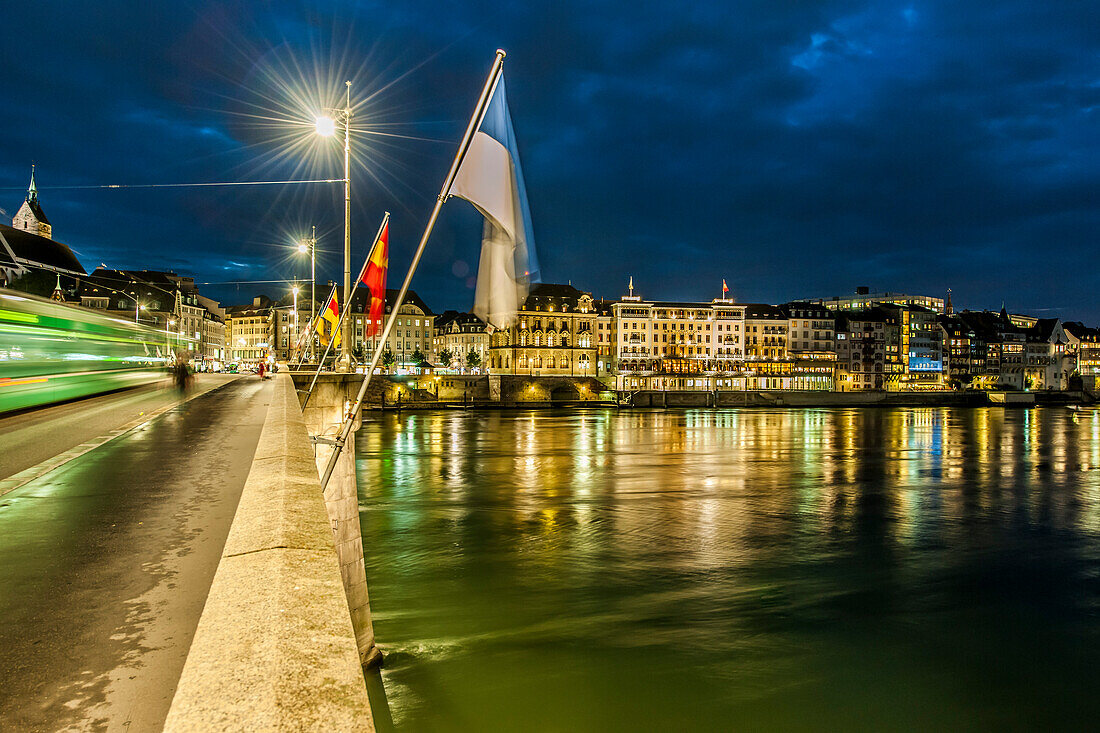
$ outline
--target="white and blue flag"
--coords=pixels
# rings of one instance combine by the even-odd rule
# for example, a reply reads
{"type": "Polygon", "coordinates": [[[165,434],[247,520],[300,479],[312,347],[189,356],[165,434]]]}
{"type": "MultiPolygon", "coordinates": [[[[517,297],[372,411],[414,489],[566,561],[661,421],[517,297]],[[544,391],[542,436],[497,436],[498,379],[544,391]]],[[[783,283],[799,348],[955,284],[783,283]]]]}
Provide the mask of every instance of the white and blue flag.
{"type": "Polygon", "coordinates": [[[514,131],[507,105],[504,80],[501,74],[480,126],[473,138],[454,180],[451,193],[467,200],[479,210],[485,218],[473,313],[498,329],[510,325],[533,284],[540,281],[529,210],[514,131]]]}

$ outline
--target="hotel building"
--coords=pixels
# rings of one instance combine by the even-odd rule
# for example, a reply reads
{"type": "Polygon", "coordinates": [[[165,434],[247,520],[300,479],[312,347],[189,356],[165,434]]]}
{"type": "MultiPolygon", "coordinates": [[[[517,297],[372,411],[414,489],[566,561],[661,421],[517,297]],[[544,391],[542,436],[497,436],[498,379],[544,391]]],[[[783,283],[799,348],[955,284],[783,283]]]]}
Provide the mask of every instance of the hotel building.
{"type": "Polygon", "coordinates": [[[596,376],[596,331],[597,315],[591,294],[568,285],[554,284],[539,284],[532,289],[510,327],[497,330],[490,336],[489,355],[489,371],[494,374],[508,374],[596,376]]]}

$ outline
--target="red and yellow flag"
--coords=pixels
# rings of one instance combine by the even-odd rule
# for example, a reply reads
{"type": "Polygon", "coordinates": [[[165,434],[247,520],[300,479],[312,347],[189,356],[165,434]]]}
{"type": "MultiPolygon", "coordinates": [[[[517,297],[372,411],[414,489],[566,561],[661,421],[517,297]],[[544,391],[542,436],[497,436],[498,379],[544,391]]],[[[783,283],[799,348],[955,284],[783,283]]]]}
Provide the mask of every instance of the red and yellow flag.
{"type": "Polygon", "coordinates": [[[320,335],[323,343],[331,340],[334,347],[339,347],[341,344],[341,335],[338,328],[340,316],[336,292],[334,291],[328,303],[319,315],[317,324],[320,335]]]}
{"type": "Polygon", "coordinates": [[[385,311],[386,284],[386,276],[388,268],[388,221],[382,231],[371,253],[363,272],[361,280],[362,284],[369,288],[371,296],[368,311],[368,322],[365,329],[365,337],[374,336],[381,332],[381,326],[385,311]]]}

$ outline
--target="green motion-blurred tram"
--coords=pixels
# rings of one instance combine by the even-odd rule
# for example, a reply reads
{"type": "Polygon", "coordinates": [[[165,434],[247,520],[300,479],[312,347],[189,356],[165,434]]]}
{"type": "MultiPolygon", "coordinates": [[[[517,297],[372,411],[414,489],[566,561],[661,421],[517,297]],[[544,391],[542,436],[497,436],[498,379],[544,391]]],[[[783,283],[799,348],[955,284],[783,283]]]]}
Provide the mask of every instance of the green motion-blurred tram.
{"type": "Polygon", "coordinates": [[[148,383],[164,378],[169,355],[165,332],[88,309],[64,304],[13,291],[0,290],[0,413],[148,383]]]}

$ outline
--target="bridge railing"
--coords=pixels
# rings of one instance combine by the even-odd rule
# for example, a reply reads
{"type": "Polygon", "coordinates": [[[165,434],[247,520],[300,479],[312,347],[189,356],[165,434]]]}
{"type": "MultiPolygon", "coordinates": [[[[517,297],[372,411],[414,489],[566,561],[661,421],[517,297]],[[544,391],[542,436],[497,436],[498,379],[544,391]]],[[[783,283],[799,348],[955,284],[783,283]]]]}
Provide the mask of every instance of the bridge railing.
{"type": "Polygon", "coordinates": [[[252,730],[374,730],[364,677],[312,450],[290,374],[277,373],[261,437],[165,726],[165,731],[252,730]]]}

